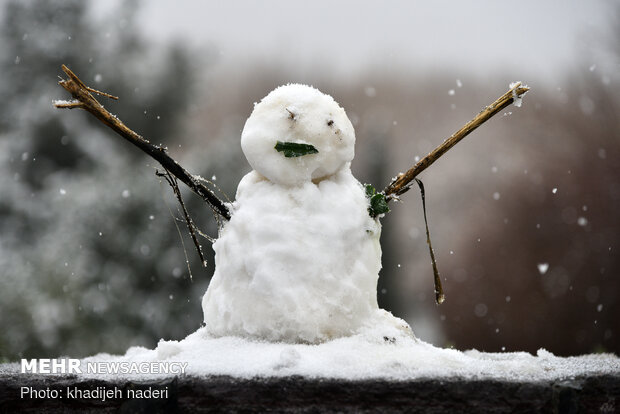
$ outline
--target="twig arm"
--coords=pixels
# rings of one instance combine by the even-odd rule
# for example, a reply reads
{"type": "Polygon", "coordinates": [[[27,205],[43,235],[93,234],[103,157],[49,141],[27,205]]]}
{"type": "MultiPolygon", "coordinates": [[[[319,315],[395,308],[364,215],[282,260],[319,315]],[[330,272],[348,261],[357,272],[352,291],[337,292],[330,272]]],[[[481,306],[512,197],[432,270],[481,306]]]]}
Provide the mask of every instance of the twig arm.
{"type": "Polygon", "coordinates": [[[129,128],[119,119],[104,108],[91,93],[96,93],[114,99],[119,99],[113,96],[93,89],[87,86],[66,66],[62,64],[62,69],[68,77],[58,83],[73,96],[74,101],[55,101],[54,105],[58,108],[78,108],[86,110],[125,139],[142,150],[157,161],[168,171],[186,185],[210,205],[216,213],[226,220],[230,220],[230,212],[224,203],[207,187],[186,170],[167,154],[164,147],[154,145],[140,135],[129,128]]]}
{"type": "Polygon", "coordinates": [[[386,197],[387,202],[409,190],[415,177],[431,165],[445,153],[473,131],[500,111],[515,101],[515,99],[520,99],[530,88],[522,86],[521,82],[516,82],[510,89],[482,111],[430,153],[420,160],[404,174],[400,174],[387,186],[383,192],[386,197]]]}

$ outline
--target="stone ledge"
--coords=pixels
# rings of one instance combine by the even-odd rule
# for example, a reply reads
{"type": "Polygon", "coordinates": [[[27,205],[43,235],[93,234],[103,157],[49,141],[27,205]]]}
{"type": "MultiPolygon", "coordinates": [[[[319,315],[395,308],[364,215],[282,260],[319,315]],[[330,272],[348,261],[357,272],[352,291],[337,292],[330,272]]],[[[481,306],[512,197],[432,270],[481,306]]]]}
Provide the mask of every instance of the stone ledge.
{"type": "Polygon", "coordinates": [[[22,374],[5,370],[0,375],[0,412],[73,413],[128,412],[163,413],[186,412],[263,412],[267,411],[288,412],[316,412],[327,411],[350,412],[419,412],[430,413],[453,412],[478,412],[493,413],[516,412],[562,412],[573,413],[584,412],[615,413],[620,409],[620,375],[585,376],[568,380],[537,382],[513,382],[493,380],[476,380],[454,379],[449,380],[427,379],[394,382],[385,380],[348,381],[329,379],[311,379],[299,377],[242,379],[223,376],[201,377],[184,376],[161,380],[136,381],[123,379],[108,380],[92,379],[71,375],[66,376],[22,374]],[[97,390],[99,386],[109,390],[119,389],[123,397],[108,400],[65,397],[67,387],[82,390],[97,390]],[[36,390],[56,390],[66,398],[51,399],[20,398],[21,387],[31,387],[36,390]],[[167,390],[166,398],[128,398],[128,390],[167,390]]]}

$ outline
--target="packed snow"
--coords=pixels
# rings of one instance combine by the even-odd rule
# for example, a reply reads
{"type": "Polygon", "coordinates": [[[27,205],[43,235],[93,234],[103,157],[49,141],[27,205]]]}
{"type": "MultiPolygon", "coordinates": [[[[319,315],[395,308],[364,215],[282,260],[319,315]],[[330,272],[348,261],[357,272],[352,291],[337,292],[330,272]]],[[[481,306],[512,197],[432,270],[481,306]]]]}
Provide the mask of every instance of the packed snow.
{"type": "MultiPolygon", "coordinates": [[[[211,336],[204,327],[181,341],[161,341],[153,351],[139,346],[130,348],[124,356],[101,354],[87,358],[84,362],[174,362],[187,363],[186,375],[196,376],[225,375],[240,378],[300,376],[308,378],[334,378],[352,380],[368,379],[411,380],[429,378],[452,379],[490,379],[531,382],[572,378],[581,375],[620,374],[620,358],[610,354],[596,354],[574,357],[558,357],[541,348],[535,356],[525,352],[488,353],[471,350],[463,352],[457,350],[438,348],[414,338],[397,329],[370,328],[356,335],[341,338],[315,345],[278,343],[229,336],[217,338],[211,336]]],[[[136,378],[144,378],[148,376],[135,374],[136,378]]]]}
{"type": "Polygon", "coordinates": [[[254,170],[241,179],[232,208],[232,216],[213,245],[215,253],[215,272],[203,300],[204,319],[207,331],[214,336],[236,336],[292,343],[318,343],[335,338],[353,335],[361,330],[380,325],[388,329],[400,329],[411,335],[409,326],[403,321],[378,308],[376,287],[381,264],[380,223],[369,216],[367,200],[363,186],[351,175],[350,167],[355,139],[354,130],[345,112],[332,98],[309,86],[293,84],[277,88],[256,105],[243,130],[241,141],[243,151],[254,170]],[[275,149],[278,142],[311,145],[317,152],[289,157],[275,149]]]}
{"type": "Polygon", "coordinates": [[[297,185],[313,180],[319,180],[332,175],[344,167],[354,156],[355,133],[352,125],[344,110],[329,96],[312,87],[296,84],[289,84],[275,89],[256,105],[251,115],[246,122],[241,137],[242,150],[252,168],[273,183],[288,185],[297,185]],[[310,144],[318,149],[318,153],[300,157],[287,158],[273,148],[277,141],[310,144]]]}
{"type": "MultiPolygon", "coordinates": [[[[317,185],[310,182],[294,187],[286,187],[270,182],[253,171],[243,178],[239,186],[231,220],[226,225],[214,245],[216,270],[203,301],[205,322],[209,331],[218,336],[232,335],[247,336],[276,341],[316,343],[337,337],[351,335],[365,325],[377,323],[378,310],[376,290],[381,254],[379,242],[380,224],[368,216],[367,201],[361,186],[346,168],[328,180],[323,180],[317,185]]],[[[393,318],[393,323],[408,330],[404,322],[393,318]]],[[[381,316],[381,324],[388,320],[381,316]]]]}

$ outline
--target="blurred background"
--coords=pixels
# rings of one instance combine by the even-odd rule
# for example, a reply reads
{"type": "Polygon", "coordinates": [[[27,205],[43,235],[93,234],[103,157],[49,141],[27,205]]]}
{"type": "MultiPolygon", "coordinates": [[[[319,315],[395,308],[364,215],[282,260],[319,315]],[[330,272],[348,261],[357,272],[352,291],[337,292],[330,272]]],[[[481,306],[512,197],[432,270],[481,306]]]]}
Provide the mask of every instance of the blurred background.
{"type": "MultiPolygon", "coordinates": [[[[176,229],[173,215],[179,216],[171,190],[155,176],[154,162],[83,111],[54,110],[51,100],[68,98],[57,82],[63,62],[92,87],[120,96],[118,103],[105,100],[104,105],[150,141],[167,145],[173,157],[192,172],[208,177],[232,199],[241,176],[251,171],[239,147],[240,132],[255,103],[278,85],[293,82],[308,83],[333,96],[346,110],[356,129],[357,141],[353,172],[359,180],[381,188],[444,140],[507,89],[510,82],[520,80],[532,87],[521,108],[509,107],[471,135],[420,176],[425,182],[430,229],[447,298],[441,307],[434,304],[432,271],[425,240],[421,201],[416,189],[406,194],[383,221],[383,264],[378,291],[380,305],[408,321],[420,338],[439,346],[490,351],[535,351],[542,347],[559,355],[620,351],[620,110],[620,6],[614,1],[425,2],[293,1],[178,2],[9,0],[0,2],[0,326],[0,361],[65,355],[80,357],[101,352],[122,353],[131,345],[154,347],[159,339],[182,339],[202,324],[201,300],[214,270],[210,247],[208,269],[201,268],[182,222],[176,229]]],[[[184,192],[191,215],[207,233],[217,236],[216,224],[202,201],[184,192]]]]}

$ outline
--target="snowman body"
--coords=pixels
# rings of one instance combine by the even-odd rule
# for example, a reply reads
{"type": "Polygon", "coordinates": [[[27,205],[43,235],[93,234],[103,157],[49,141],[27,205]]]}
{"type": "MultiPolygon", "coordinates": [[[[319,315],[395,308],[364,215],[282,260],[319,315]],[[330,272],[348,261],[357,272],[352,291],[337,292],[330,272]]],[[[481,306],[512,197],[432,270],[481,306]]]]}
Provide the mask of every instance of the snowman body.
{"type": "MultiPolygon", "coordinates": [[[[378,275],[381,266],[380,223],[368,214],[368,202],[363,187],[352,175],[350,169],[355,139],[353,128],[344,110],[330,97],[311,87],[300,85],[286,85],[276,89],[256,105],[244,128],[241,141],[243,151],[254,170],[246,175],[239,184],[230,221],[226,223],[213,247],[215,254],[215,272],[203,300],[204,319],[208,331],[215,336],[233,335],[274,341],[316,343],[339,337],[352,335],[379,318],[385,320],[387,313],[378,308],[376,294],[378,275]],[[288,156],[275,148],[278,141],[312,146],[316,151],[304,155],[288,156]]],[[[399,324],[405,326],[404,322],[388,315],[399,324]]]]}

